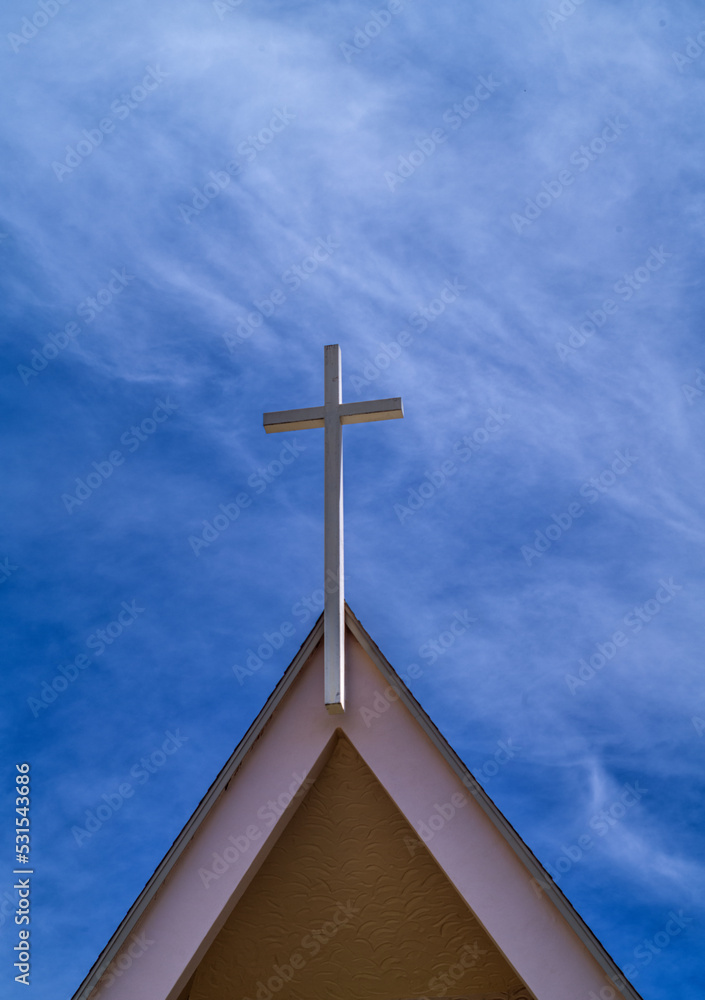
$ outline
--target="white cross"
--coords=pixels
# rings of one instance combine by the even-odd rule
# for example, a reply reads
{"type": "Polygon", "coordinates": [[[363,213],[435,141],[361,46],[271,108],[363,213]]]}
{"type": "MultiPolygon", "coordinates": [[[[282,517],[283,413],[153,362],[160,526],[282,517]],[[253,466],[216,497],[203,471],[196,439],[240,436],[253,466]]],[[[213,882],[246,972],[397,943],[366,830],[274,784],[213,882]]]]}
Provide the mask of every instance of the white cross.
{"type": "Polygon", "coordinates": [[[324,406],[264,413],[264,426],[267,433],[324,427],[325,440],[324,501],[324,560],[325,564],[324,645],[325,704],[328,711],[336,715],[345,711],[343,531],[342,425],[404,417],[402,400],[398,398],[342,404],[341,355],[339,345],[327,345],[324,349],[324,406]]]}

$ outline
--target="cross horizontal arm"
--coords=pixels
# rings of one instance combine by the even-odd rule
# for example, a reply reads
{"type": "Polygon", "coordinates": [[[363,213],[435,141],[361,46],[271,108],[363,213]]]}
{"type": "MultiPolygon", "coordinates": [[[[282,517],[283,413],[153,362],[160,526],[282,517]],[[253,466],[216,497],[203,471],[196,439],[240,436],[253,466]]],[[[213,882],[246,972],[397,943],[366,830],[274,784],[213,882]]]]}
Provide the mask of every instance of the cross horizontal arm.
{"type": "Polygon", "coordinates": [[[358,423],[400,418],[404,417],[403,406],[401,398],[390,398],[390,399],[341,404],[339,411],[342,424],[358,423]]]}
{"type": "MultiPolygon", "coordinates": [[[[390,398],[390,399],[340,404],[338,411],[342,424],[358,423],[400,418],[404,417],[402,398],[390,398]]],[[[265,431],[269,433],[324,427],[324,406],[314,407],[264,413],[263,420],[265,431]]]]}
{"type": "Polygon", "coordinates": [[[263,420],[265,431],[271,433],[295,430],[324,427],[324,406],[304,408],[265,413],[263,420]]]}

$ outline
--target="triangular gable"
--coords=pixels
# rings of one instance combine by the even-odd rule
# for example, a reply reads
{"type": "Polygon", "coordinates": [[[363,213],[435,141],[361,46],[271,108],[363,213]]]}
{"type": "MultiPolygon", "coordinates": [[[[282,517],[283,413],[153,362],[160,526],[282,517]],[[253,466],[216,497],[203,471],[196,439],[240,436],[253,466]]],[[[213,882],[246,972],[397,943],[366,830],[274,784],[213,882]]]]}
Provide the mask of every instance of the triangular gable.
{"type": "Polygon", "coordinates": [[[387,1000],[391,997],[421,997],[448,991],[465,997],[495,994],[522,1000],[535,1000],[347,738],[341,734],[326,764],[199,965],[189,995],[189,1000],[284,1000],[387,1000]]]}
{"type": "MultiPolygon", "coordinates": [[[[75,995],[73,1000],[187,1000],[193,988],[196,1000],[204,999],[203,957],[217,959],[219,945],[238,924],[238,904],[252,905],[248,887],[266,867],[301,805],[328,781],[329,762],[339,760],[341,741],[382,790],[410,834],[407,857],[430,856],[487,939],[485,953],[502,958],[513,976],[511,996],[555,1000],[611,1000],[618,998],[641,999],[521,839],[453,751],[351,612],[346,606],[347,709],[344,715],[328,715],[323,705],[322,619],[317,623],[254,723],[207,793],[75,995]],[[448,817],[424,846],[412,836],[420,824],[439,814],[448,817]],[[518,982],[532,992],[516,992],[518,982]]],[[[217,976],[213,973],[213,997],[217,998],[217,976]]],[[[413,991],[390,996],[422,995],[413,991]]]]}

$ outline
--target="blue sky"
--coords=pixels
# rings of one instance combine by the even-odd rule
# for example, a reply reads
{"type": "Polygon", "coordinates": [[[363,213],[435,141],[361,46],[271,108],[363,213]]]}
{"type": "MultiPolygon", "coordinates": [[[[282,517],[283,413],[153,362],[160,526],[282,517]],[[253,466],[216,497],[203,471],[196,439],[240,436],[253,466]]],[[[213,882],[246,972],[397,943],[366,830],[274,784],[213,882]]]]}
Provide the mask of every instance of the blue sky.
{"type": "MultiPolygon", "coordinates": [[[[3,537],[0,552],[3,649],[3,895],[12,885],[14,767],[24,759],[32,766],[34,999],[70,996],[263,703],[315,620],[322,577],[322,433],[265,436],[262,412],[322,402],[322,346],[341,344],[345,401],[402,395],[407,417],[345,430],[347,601],[378,644],[409,684],[440,729],[486,787],[646,1000],[701,997],[703,975],[705,697],[702,682],[702,579],[705,395],[702,271],[705,20],[697,2],[422,3],[135,2],[116,4],[24,0],[2,8],[3,183],[0,212],[3,300],[3,537]],[[79,844],[72,829],[122,784],[132,788],[114,815],[79,844]],[[286,622],[281,648],[240,684],[233,669],[286,622]],[[520,749],[494,774],[491,764],[500,739],[520,749]],[[473,619],[451,645],[449,627],[458,615],[473,619]],[[61,693],[37,706],[56,677],[61,693]]],[[[11,991],[14,926],[3,920],[2,977],[11,991]]]]}

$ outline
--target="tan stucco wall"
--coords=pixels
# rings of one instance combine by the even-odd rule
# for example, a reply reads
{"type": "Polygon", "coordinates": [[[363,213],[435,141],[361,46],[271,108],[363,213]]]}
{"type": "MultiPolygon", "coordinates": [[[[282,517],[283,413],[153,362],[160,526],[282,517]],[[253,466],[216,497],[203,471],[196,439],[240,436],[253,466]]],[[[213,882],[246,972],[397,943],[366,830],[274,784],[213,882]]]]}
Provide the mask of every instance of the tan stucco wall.
{"type": "Polygon", "coordinates": [[[351,744],[341,737],[333,754],[198,967],[188,1000],[397,1000],[414,997],[532,997],[528,992],[351,744]]]}

